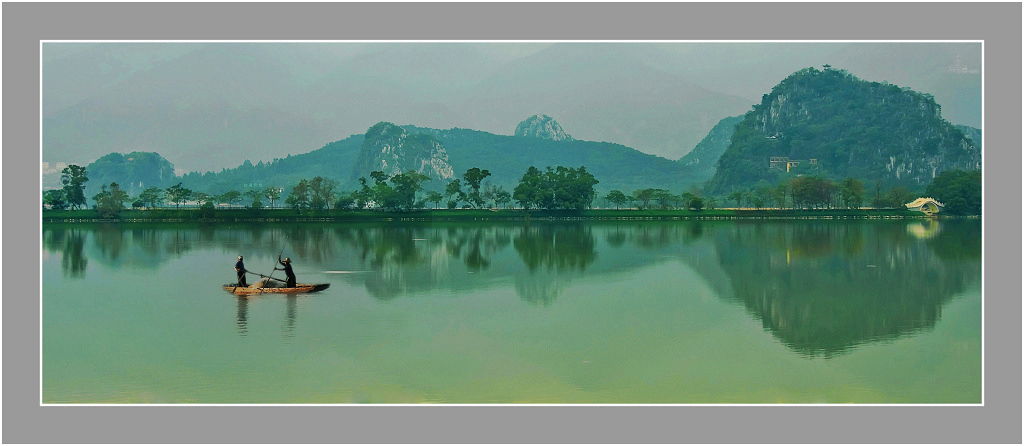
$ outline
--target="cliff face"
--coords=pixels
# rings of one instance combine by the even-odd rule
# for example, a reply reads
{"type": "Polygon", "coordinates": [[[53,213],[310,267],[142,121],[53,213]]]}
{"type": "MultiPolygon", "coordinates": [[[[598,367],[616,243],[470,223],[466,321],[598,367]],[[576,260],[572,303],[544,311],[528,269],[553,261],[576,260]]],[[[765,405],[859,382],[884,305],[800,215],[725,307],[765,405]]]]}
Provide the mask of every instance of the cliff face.
{"type": "Polygon", "coordinates": [[[927,184],[940,172],[953,169],[978,170],[981,166],[980,144],[941,117],[941,108],[930,95],[888,84],[862,81],[842,70],[808,68],[792,75],[773,88],[737,126],[728,149],[721,157],[716,174],[709,185],[716,191],[723,192],[736,187],[747,187],[763,179],[773,183],[787,177],[785,169],[773,168],[768,159],[776,157],[799,161],[806,167],[815,159],[815,167],[807,172],[836,178],[853,177],[867,181],[880,180],[917,189],[927,184]]]}
{"type": "Polygon", "coordinates": [[[454,172],[448,160],[448,153],[439,140],[432,136],[423,134],[412,134],[400,127],[388,122],[381,122],[370,128],[365,135],[353,172],[353,178],[366,177],[373,171],[381,171],[388,175],[392,175],[412,170],[436,180],[441,179],[446,180],[454,177],[454,172]]]}
{"type": "Polygon", "coordinates": [[[569,141],[573,140],[554,119],[546,115],[536,114],[519,123],[513,135],[518,136],[534,137],[558,141],[569,141]]]}

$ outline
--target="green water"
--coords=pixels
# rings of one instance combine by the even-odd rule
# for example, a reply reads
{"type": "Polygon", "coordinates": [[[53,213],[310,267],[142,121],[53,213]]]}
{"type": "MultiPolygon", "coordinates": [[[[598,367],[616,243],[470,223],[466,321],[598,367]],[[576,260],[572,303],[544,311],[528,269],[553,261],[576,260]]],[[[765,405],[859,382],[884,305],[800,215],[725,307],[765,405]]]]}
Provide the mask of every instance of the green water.
{"type": "Polygon", "coordinates": [[[785,221],[539,223],[194,225],[47,225],[43,230],[42,402],[48,403],[981,403],[981,226],[979,221],[785,221]],[[281,249],[292,259],[299,283],[331,283],[322,293],[236,298],[219,286],[234,281],[233,262],[242,253],[250,270],[268,273],[281,249]]]}

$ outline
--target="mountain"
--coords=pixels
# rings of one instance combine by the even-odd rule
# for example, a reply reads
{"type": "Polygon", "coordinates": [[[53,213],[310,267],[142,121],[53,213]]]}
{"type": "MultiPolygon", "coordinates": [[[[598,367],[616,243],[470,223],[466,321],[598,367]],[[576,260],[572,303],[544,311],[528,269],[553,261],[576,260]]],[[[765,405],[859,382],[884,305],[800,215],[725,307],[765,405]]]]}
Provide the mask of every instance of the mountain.
{"type": "Polygon", "coordinates": [[[728,148],[719,160],[717,171],[706,187],[714,193],[726,193],[734,188],[749,188],[761,180],[774,184],[796,174],[818,174],[837,179],[852,177],[868,181],[879,179],[889,185],[901,185],[913,190],[923,188],[940,172],[953,169],[970,170],[981,169],[981,147],[941,116],[940,107],[931,95],[885,83],[863,81],[844,71],[827,68],[823,70],[808,68],[797,72],[783,80],[750,111],[737,126],[728,148]]]}
{"type": "Polygon", "coordinates": [[[209,193],[277,187],[285,188],[285,194],[300,180],[320,176],[339,181],[339,190],[350,191],[358,187],[357,177],[368,177],[373,170],[389,169],[388,174],[411,169],[420,171],[433,179],[424,184],[424,189],[442,191],[450,179],[459,178],[469,169],[475,167],[489,170],[492,174],[484,181],[511,190],[531,165],[542,169],[555,166],[576,167],[583,166],[601,182],[596,187],[599,192],[615,189],[628,193],[641,188],[656,187],[681,192],[697,184],[682,164],[617,144],[574,140],[558,141],[534,137],[501,135],[475,130],[454,128],[446,130],[412,126],[397,126],[387,122],[376,124],[365,133],[334,142],[312,152],[254,164],[247,160],[237,168],[205,173],[192,172],[180,177],[184,187],[209,193]]]}
{"type": "Polygon", "coordinates": [[[689,152],[678,161],[689,169],[697,181],[706,181],[713,176],[718,161],[722,154],[728,149],[735,126],[742,120],[743,116],[723,118],[708,134],[708,135],[689,152]]]}
{"type": "Polygon", "coordinates": [[[123,191],[134,196],[146,188],[151,187],[158,187],[163,188],[175,184],[174,165],[157,153],[149,152],[132,152],[127,154],[115,153],[110,153],[87,165],[86,169],[89,180],[86,184],[86,197],[91,197],[100,191],[103,185],[109,186],[111,182],[116,182],[123,191]]]}
{"type": "Polygon", "coordinates": [[[563,128],[552,118],[546,115],[538,114],[532,116],[521,122],[516,128],[514,134],[516,136],[534,137],[557,141],[572,140],[573,138],[565,132],[563,128]]]}
{"type": "Polygon", "coordinates": [[[366,133],[356,162],[352,174],[353,179],[366,176],[373,171],[381,171],[390,176],[412,170],[436,180],[446,182],[456,176],[448,160],[448,154],[441,142],[430,135],[409,132],[403,128],[387,122],[381,122],[371,127],[366,133]]]}
{"type": "Polygon", "coordinates": [[[932,94],[951,122],[979,127],[981,116],[981,45],[977,43],[938,42],[870,43],[744,43],[478,42],[267,42],[249,43],[49,42],[42,44],[42,157],[44,162],[84,165],[109,152],[155,151],[175,160],[179,172],[217,170],[248,160],[255,164],[300,153],[343,135],[357,134],[382,121],[438,128],[470,128],[509,136],[523,117],[541,111],[554,117],[579,140],[612,142],[676,160],[697,144],[721,118],[745,113],[778,80],[803,67],[828,63],[856,72],[862,79],[896,84],[932,94]]]}
{"type": "MultiPolygon", "coordinates": [[[[615,189],[628,193],[641,188],[658,187],[681,192],[697,183],[687,172],[686,167],[675,161],[652,155],[622,145],[604,142],[583,141],[574,139],[558,141],[533,137],[499,135],[481,131],[457,128],[442,130],[406,126],[410,131],[430,134],[436,137],[446,148],[457,177],[473,167],[490,170],[492,176],[486,179],[496,185],[511,188],[518,184],[523,174],[532,166],[542,169],[555,166],[576,167],[583,166],[601,182],[594,187],[601,193],[615,189]]],[[[428,189],[444,188],[436,183],[424,186],[428,189]]]]}

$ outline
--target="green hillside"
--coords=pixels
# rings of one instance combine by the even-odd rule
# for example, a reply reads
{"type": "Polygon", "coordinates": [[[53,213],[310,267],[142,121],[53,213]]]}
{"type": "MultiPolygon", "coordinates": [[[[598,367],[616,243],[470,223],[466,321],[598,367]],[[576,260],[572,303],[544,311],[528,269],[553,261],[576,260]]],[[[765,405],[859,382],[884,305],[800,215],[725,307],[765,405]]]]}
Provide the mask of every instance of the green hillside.
{"type": "Polygon", "coordinates": [[[941,108],[931,95],[889,84],[863,81],[844,71],[827,68],[823,70],[808,68],[791,75],[776,86],[737,125],[728,148],[719,160],[716,173],[706,185],[712,193],[723,194],[735,189],[749,188],[762,180],[775,184],[795,175],[817,175],[834,179],[850,177],[866,181],[882,180],[887,186],[899,185],[912,189],[922,189],[940,172],[950,170],[977,170],[981,168],[981,146],[941,117],[941,108]]]}
{"type": "MultiPolygon", "coordinates": [[[[619,189],[627,193],[640,188],[655,187],[682,191],[698,182],[687,174],[686,167],[674,161],[647,154],[618,144],[582,141],[555,141],[532,137],[507,136],[466,129],[439,130],[412,126],[402,126],[415,139],[417,135],[431,136],[442,144],[457,178],[473,167],[490,170],[491,174],[486,181],[508,188],[514,187],[530,166],[541,168],[559,166],[574,167],[585,166],[600,182],[597,186],[598,192],[619,189]]],[[[285,193],[300,180],[320,176],[338,181],[340,190],[355,190],[358,176],[369,176],[369,172],[354,175],[364,141],[365,135],[354,135],[349,138],[331,143],[315,151],[254,165],[247,161],[237,168],[205,173],[193,172],[180,177],[184,187],[210,193],[221,193],[231,190],[263,189],[270,186],[285,188],[285,193]]],[[[442,190],[447,182],[436,178],[423,184],[426,190],[442,190]]]]}

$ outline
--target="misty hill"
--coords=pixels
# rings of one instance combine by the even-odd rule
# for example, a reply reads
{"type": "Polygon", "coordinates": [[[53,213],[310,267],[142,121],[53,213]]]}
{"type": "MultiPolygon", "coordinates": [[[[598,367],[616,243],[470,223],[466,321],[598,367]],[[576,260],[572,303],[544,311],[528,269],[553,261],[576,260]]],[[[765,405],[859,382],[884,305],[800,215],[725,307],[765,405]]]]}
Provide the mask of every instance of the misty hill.
{"type": "Polygon", "coordinates": [[[85,166],[89,180],[86,184],[85,197],[90,198],[102,190],[103,185],[109,186],[112,182],[116,182],[122,190],[131,195],[135,196],[144,189],[150,187],[158,187],[163,188],[173,185],[176,178],[173,165],[157,153],[147,152],[132,152],[127,154],[115,153],[110,153],[85,166]]]}
{"type": "MultiPolygon", "coordinates": [[[[514,187],[531,165],[540,168],[559,166],[574,167],[584,166],[601,182],[596,186],[599,191],[618,189],[628,193],[640,188],[655,187],[681,191],[697,183],[687,173],[688,169],[678,162],[647,154],[618,144],[574,140],[557,141],[533,137],[498,135],[481,131],[455,128],[444,130],[379,123],[362,135],[355,135],[308,153],[254,164],[247,161],[237,168],[203,173],[193,172],[182,176],[183,185],[192,189],[214,193],[274,186],[285,188],[285,193],[300,180],[320,176],[338,181],[340,190],[355,190],[358,176],[368,177],[371,170],[378,170],[377,161],[365,161],[385,152],[394,159],[415,160],[401,167],[418,169],[427,160],[439,161],[441,157],[411,156],[407,151],[438,154],[444,152],[456,179],[472,167],[490,170],[491,174],[486,181],[509,188],[514,187]]],[[[424,189],[441,191],[448,182],[443,175],[427,174],[433,179],[424,184],[424,189]]]]}
{"type": "Polygon", "coordinates": [[[888,185],[897,184],[919,190],[940,172],[953,169],[980,170],[981,149],[960,130],[941,117],[940,108],[932,96],[889,84],[863,81],[842,70],[806,68],[783,80],[736,126],[729,147],[719,160],[717,171],[706,187],[714,193],[725,193],[734,188],[749,188],[763,179],[772,185],[794,174],[818,174],[834,178],[853,177],[868,181],[881,179],[888,185]],[[787,168],[788,160],[801,163],[787,168]]]}
{"type": "Polygon", "coordinates": [[[689,169],[694,178],[698,181],[706,181],[713,176],[719,159],[724,152],[728,149],[735,126],[742,120],[744,116],[736,116],[723,119],[709,132],[707,136],[690,151],[678,161],[689,169]]]}

